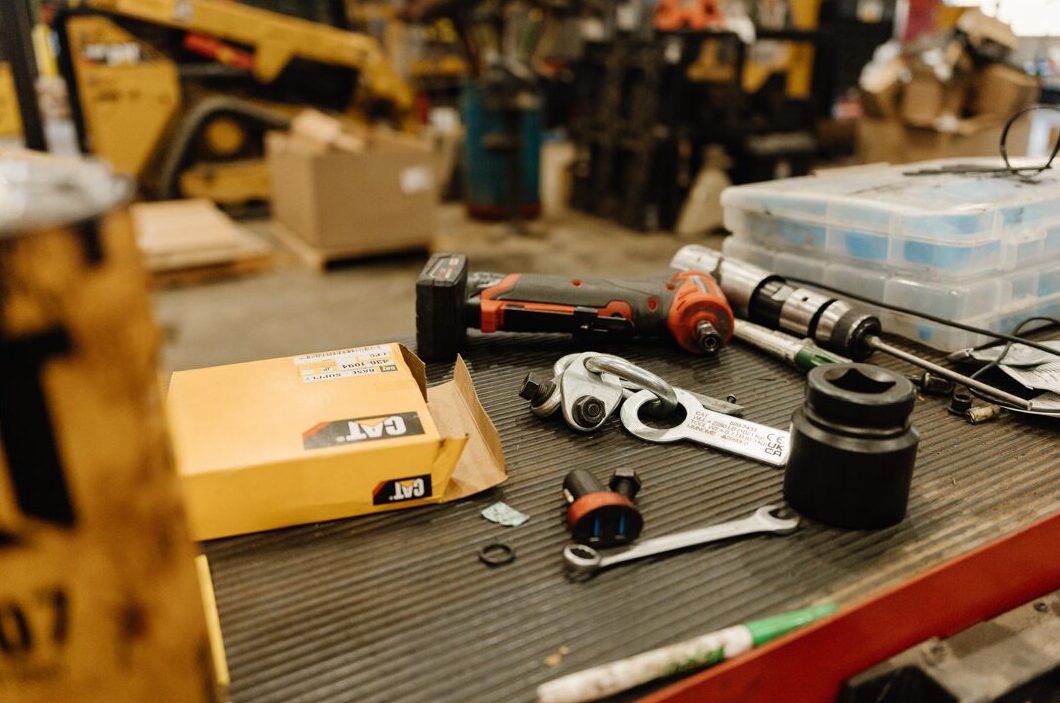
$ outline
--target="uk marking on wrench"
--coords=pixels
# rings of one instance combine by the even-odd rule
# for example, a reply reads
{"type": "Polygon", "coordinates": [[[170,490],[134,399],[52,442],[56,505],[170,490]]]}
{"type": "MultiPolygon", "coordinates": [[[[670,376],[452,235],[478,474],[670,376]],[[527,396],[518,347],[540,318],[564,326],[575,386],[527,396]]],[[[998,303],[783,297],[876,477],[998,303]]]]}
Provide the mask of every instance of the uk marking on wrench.
{"type": "Polygon", "coordinates": [[[634,560],[745,535],[761,533],[787,534],[794,531],[799,525],[799,517],[779,518],[773,514],[780,506],[766,504],[749,517],[643,541],[625,549],[603,555],[587,545],[576,544],[568,545],[564,550],[563,555],[568,574],[573,578],[582,578],[590,576],[603,569],[634,560]]]}
{"type": "Polygon", "coordinates": [[[656,398],[650,391],[640,391],[624,402],[621,409],[621,421],[626,430],[637,437],[651,442],[666,443],[687,440],[742,456],[774,466],[785,466],[790,445],[789,432],[705,409],[692,394],[675,388],[679,403],[685,414],[684,419],[674,427],[660,429],[649,426],[640,417],[641,407],[656,398]]]}

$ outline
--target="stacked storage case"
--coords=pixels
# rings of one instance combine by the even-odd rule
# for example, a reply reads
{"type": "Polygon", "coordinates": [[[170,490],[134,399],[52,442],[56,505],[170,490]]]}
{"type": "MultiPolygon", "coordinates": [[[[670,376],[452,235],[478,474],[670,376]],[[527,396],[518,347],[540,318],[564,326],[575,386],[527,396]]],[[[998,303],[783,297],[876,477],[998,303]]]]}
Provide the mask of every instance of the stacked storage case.
{"type": "MultiPolygon", "coordinates": [[[[724,243],[724,253],[787,276],[818,282],[877,300],[995,331],[1010,332],[1023,319],[1037,315],[1060,316],[1060,173],[1050,170],[1030,180],[1008,174],[955,172],[913,175],[917,172],[972,165],[998,167],[998,159],[932,161],[902,166],[855,169],[729,188],[722,196],[726,227],[734,233],[724,243]]],[[[982,337],[928,321],[879,309],[885,330],[913,338],[938,349],[951,351],[985,341],[982,337]]]]}

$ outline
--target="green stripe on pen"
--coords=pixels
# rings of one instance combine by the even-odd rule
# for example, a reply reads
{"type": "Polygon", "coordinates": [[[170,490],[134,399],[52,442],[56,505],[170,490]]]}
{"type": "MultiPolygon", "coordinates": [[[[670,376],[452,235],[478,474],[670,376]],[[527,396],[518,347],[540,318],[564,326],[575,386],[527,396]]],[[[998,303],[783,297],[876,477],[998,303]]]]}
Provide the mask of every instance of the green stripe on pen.
{"type": "Polygon", "coordinates": [[[838,604],[830,603],[810,607],[773,616],[746,623],[745,627],[750,631],[754,646],[758,646],[830,615],[838,610],[838,604]]]}

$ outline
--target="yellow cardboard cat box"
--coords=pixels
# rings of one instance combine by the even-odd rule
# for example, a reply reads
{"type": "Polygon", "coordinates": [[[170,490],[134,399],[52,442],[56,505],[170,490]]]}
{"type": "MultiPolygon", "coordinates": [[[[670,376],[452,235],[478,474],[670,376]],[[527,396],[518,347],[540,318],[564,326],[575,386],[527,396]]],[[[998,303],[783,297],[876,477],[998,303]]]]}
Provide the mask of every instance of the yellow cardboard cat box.
{"type": "Polygon", "coordinates": [[[202,540],[452,500],[495,486],[506,478],[503,452],[497,431],[480,404],[463,359],[457,359],[453,380],[427,389],[424,364],[404,346],[394,343],[184,371],[173,374],[167,400],[170,427],[193,535],[202,540]]]}

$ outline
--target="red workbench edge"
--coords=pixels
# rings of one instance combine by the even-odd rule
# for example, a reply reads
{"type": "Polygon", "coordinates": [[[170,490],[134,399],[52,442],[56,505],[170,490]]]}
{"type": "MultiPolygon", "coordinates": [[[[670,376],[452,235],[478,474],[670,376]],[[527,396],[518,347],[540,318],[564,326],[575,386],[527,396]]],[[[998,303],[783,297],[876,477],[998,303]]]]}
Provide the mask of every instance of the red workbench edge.
{"type": "Polygon", "coordinates": [[[834,703],[846,679],[930,637],[946,637],[1060,588],[1060,512],[989,544],[955,558],[815,624],[736,659],[682,680],[642,699],[639,703],[742,703],[753,701],[776,703],[834,703]]]}

